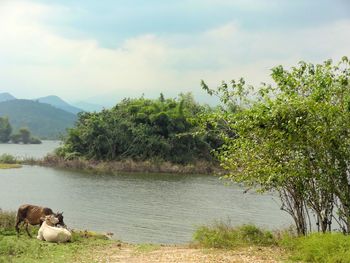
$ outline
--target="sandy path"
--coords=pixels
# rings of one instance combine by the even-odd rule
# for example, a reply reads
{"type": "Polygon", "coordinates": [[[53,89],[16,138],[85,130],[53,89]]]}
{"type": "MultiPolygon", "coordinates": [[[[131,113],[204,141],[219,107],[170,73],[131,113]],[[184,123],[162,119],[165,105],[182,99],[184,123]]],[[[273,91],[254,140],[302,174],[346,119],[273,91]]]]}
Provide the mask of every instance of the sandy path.
{"type": "Polygon", "coordinates": [[[232,251],[233,250],[201,249],[191,248],[183,246],[173,246],[155,247],[148,250],[150,251],[140,251],[137,247],[124,244],[120,246],[116,245],[112,245],[106,249],[94,252],[94,259],[100,263],[227,263],[244,262],[265,263],[282,262],[281,260],[283,252],[277,249],[265,248],[245,248],[232,251]]]}

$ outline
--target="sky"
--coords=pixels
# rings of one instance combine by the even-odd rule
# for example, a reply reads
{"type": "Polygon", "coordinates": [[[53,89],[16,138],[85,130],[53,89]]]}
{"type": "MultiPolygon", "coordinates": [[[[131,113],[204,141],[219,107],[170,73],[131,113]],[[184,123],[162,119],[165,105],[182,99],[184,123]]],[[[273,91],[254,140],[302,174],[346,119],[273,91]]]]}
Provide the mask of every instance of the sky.
{"type": "Polygon", "coordinates": [[[168,97],[174,97],[181,92],[192,92],[199,101],[204,102],[211,100],[200,87],[201,78],[213,88],[223,81],[244,77],[249,84],[258,85],[262,82],[271,82],[269,75],[272,67],[279,65],[290,67],[302,60],[318,64],[327,59],[339,60],[344,55],[350,56],[350,1],[346,0],[182,0],[103,0],[0,0],[0,92],[9,92],[19,98],[35,98],[55,94],[69,102],[84,101],[110,106],[116,103],[125,97],[156,97],[162,92],[168,97]]]}

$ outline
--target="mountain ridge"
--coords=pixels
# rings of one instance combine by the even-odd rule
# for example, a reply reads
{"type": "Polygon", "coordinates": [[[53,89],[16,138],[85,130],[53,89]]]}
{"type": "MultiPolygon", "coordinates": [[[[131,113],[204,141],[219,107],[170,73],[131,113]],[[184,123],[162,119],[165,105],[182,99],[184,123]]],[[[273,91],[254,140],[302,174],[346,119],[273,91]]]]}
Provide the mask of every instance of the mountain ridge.
{"type": "Polygon", "coordinates": [[[12,126],[15,131],[22,127],[27,127],[32,133],[32,135],[42,138],[56,139],[65,133],[67,128],[73,127],[77,118],[75,114],[66,111],[55,107],[49,104],[31,100],[19,99],[4,101],[0,102],[0,116],[7,116],[12,126]]]}
{"type": "Polygon", "coordinates": [[[0,102],[11,100],[15,100],[17,98],[15,97],[11,94],[7,92],[3,92],[1,93],[0,94],[0,102]]]}
{"type": "Polygon", "coordinates": [[[33,100],[43,103],[46,103],[51,105],[55,107],[66,111],[75,114],[79,114],[77,113],[81,112],[85,110],[76,107],[68,103],[61,98],[55,95],[48,95],[50,96],[41,97],[33,100]]]}

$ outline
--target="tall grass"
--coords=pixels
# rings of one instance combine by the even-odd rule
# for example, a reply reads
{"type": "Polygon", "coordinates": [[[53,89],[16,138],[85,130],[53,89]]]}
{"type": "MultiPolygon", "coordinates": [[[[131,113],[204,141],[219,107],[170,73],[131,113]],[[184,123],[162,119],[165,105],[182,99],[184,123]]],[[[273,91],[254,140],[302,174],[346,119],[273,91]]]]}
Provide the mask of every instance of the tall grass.
{"type": "Polygon", "coordinates": [[[280,246],[286,249],[291,252],[290,259],[294,261],[300,262],[331,263],[350,263],[350,236],[339,233],[329,233],[323,234],[319,233],[315,233],[305,237],[296,237],[284,236],[279,242],[280,246]]]}
{"type": "Polygon", "coordinates": [[[109,162],[102,161],[79,159],[80,158],[68,160],[54,155],[49,155],[40,160],[29,159],[23,161],[24,163],[33,165],[33,164],[51,167],[87,171],[97,173],[106,173],[111,174],[123,172],[162,173],[168,173],[191,174],[210,174],[219,172],[219,169],[209,162],[198,162],[194,164],[182,165],[174,164],[169,162],[145,161],[136,161],[128,159],[119,161],[107,161],[109,162]]]}
{"type": "Polygon", "coordinates": [[[243,246],[255,245],[260,246],[266,246],[275,245],[276,241],[273,235],[270,231],[263,230],[253,225],[245,225],[237,227],[232,227],[227,223],[221,222],[217,222],[209,226],[202,226],[197,229],[193,236],[195,243],[208,248],[221,248],[230,249],[243,246]]]}
{"type": "Polygon", "coordinates": [[[253,225],[246,225],[233,227],[226,223],[218,222],[208,226],[202,226],[197,229],[194,235],[195,244],[207,248],[234,249],[247,246],[273,246],[283,251],[283,253],[289,257],[290,262],[303,262],[326,263],[350,263],[350,236],[339,233],[325,233],[327,234],[315,233],[307,236],[299,237],[291,229],[274,232],[263,230],[253,225]]]}
{"type": "Polygon", "coordinates": [[[11,211],[4,211],[0,209],[0,233],[11,231],[14,231],[15,227],[16,213],[11,211]]]}
{"type": "Polygon", "coordinates": [[[17,158],[9,154],[3,154],[1,155],[0,156],[0,163],[7,164],[14,164],[18,163],[17,159],[15,159],[17,158]]]}

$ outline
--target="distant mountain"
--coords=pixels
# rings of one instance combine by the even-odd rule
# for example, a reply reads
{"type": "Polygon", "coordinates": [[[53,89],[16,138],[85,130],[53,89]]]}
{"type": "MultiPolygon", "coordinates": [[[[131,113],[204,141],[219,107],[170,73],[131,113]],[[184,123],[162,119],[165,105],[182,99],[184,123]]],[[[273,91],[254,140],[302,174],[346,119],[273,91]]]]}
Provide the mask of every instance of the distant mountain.
{"type": "Polygon", "coordinates": [[[12,95],[10,93],[4,92],[5,93],[0,93],[0,102],[12,100],[13,100],[17,99],[12,95]]]}
{"type": "Polygon", "coordinates": [[[101,111],[104,107],[104,106],[87,102],[82,101],[74,103],[74,107],[75,106],[88,112],[97,112],[101,111]]]}
{"type": "Polygon", "coordinates": [[[67,128],[73,127],[77,117],[72,113],[70,113],[52,106],[48,104],[30,100],[16,99],[18,100],[13,100],[0,102],[0,116],[8,116],[12,126],[15,131],[22,127],[27,127],[32,133],[32,135],[42,138],[57,139],[60,134],[64,134],[67,128]]]}
{"type": "Polygon", "coordinates": [[[49,104],[55,107],[66,111],[71,113],[76,114],[84,110],[81,109],[76,107],[75,107],[66,102],[59,97],[54,95],[49,95],[51,96],[42,97],[34,100],[36,101],[49,104]]]}

